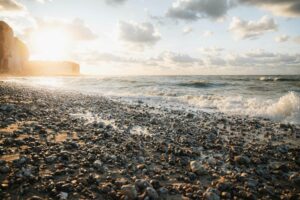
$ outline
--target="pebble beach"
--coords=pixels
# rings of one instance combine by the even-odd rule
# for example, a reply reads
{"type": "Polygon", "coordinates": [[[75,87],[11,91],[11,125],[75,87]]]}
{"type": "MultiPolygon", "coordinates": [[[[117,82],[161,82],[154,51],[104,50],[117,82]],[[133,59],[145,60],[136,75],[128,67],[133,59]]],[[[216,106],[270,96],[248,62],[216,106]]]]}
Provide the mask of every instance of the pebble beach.
{"type": "Polygon", "coordinates": [[[34,88],[12,83],[0,82],[0,199],[111,199],[133,200],[138,199],[156,200],[179,199],[206,199],[210,200],[227,199],[300,199],[300,125],[276,122],[266,119],[243,116],[233,116],[220,113],[209,113],[201,111],[193,112],[152,107],[146,103],[132,104],[110,100],[102,96],[34,88]]]}

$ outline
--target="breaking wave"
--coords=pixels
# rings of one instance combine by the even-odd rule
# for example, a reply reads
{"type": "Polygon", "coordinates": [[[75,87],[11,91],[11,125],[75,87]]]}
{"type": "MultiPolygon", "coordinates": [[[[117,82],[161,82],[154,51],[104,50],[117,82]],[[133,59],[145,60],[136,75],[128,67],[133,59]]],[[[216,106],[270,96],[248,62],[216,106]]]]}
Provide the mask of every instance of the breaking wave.
{"type": "Polygon", "coordinates": [[[203,88],[212,87],[225,86],[225,84],[221,83],[213,83],[205,81],[188,81],[190,82],[185,82],[177,84],[178,86],[187,87],[203,88]]]}
{"type": "Polygon", "coordinates": [[[300,79],[298,78],[289,78],[275,77],[267,77],[263,76],[258,79],[261,81],[290,81],[288,82],[300,81],[300,79]]]}
{"type": "Polygon", "coordinates": [[[273,119],[273,120],[287,122],[296,124],[300,124],[300,96],[294,92],[290,92],[285,95],[281,97],[276,101],[272,100],[265,100],[254,98],[235,97],[231,96],[226,97],[216,96],[186,96],[181,100],[186,101],[190,104],[195,105],[202,108],[215,109],[221,112],[230,114],[241,115],[241,114],[248,115],[254,117],[263,117],[273,119]]]}

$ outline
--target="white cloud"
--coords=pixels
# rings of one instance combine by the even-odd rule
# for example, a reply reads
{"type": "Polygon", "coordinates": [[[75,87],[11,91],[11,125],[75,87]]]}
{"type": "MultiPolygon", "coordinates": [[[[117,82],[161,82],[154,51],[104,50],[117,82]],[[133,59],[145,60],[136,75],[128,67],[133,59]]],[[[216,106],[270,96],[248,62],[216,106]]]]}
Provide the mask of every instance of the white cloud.
{"type": "Polygon", "coordinates": [[[274,38],[276,42],[280,43],[288,41],[290,37],[289,36],[284,34],[285,35],[281,35],[277,36],[274,38]]]}
{"type": "Polygon", "coordinates": [[[53,0],[36,0],[37,2],[42,3],[51,2],[53,0]]]}
{"type": "Polygon", "coordinates": [[[183,31],[183,34],[187,35],[188,34],[192,32],[193,32],[193,28],[189,26],[188,27],[184,27],[182,33],[183,31]]]}
{"type": "Polygon", "coordinates": [[[187,54],[177,53],[169,51],[164,51],[166,52],[162,52],[158,57],[158,58],[152,60],[168,62],[169,63],[186,64],[193,64],[201,62],[201,60],[197,58],[195,58],[187,54]]]}
{"type": "Polygon", "coordinates": [[[299,17],[300,15],[300,1],[298,0],[239,0],[239,2],[251,5],[254,5],[270,11],[274,14],[277,15],[281,16],[294,17],[299,17]]]}
{"type": "Polygon", "coordinates": [[[14,0],[0,0],[0,11],[18,11],[23,10],[26,8],[23,5],[18,2],[14,0]]]}
{"type": "Polygon", "coordinates": [[[44,18],[36,18],[37,24],[38,25],[34,28],[28,29],[26,34],[29,35],[35,30],[50,29],[62,29],[66,31],[72,38],[73,39],[77,41],[84,41],[93,40],[97,38],[97,35],[87,26],[83,20],[77,18],[72,21],[65,21],[60,19],[56,19],[48,18],[50,19],[44,18]]]}
{"type": "Polygon", "coordinates": [[[205,37],[209,37],[213,36],[214,33],[211,31],[208,30],[204,31],[202,35],[205,37]]]}
{"type": "Polygon", "coordinates": [[[199,48],[200,52],[204,54],[213,55],[217,55],[224,51],[224,49],[222,48],[218,48],[220,47],[212,46],[214,47],[209,47],[199,48]]]}
{"type": "Polygon", "coordinates": [[[254,39],[268,32],[277,30],[277,25],[274,20],[274,19],[267,16],[264,16],[257,21],[251,21],[243,20],[237,17],[233,17],[229,27],[229,30],[236,35],[237,38],[242,39],[246,39],[251,38],[249,39],[254,39]]]}
{"type": "Polygon", "coordinates": [[[123,41],[127,43],[143,47],[156,44],[161,38],[160,34],[151,23],[147,22],[143,23],[139,23],[131,22],[120,21],[118,25],[119,38],[123,41]]]}
{"type": "Polygon", "coordinates": [[[232,0],[176,0],[168,10],[166,15],[171,18],[184,20],[191,21],[197,20],[203,18],[210,18],[217,19],[222,17],[226,15],[227,11],[234,6],[234,4],[232,0]]]}
{"type": "Polygon", "coordinates": [[[267,52],[263,50],[259,49],[240,54],[231,54],[228,58],[228,64],[233,66],[246,67],[276,67],[280,69],[280,68],[288,66],[293,66],[300,67],[300,54],[287,54],[279,53],[267,52]]]}

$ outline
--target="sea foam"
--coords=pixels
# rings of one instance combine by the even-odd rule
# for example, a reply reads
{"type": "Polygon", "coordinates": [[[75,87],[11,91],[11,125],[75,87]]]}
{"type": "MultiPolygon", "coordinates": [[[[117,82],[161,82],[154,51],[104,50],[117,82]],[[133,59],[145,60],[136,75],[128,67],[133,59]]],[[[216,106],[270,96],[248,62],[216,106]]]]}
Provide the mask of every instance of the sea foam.
{"type": "Polygon", "coordinates": [[[239,115],[248,115],[254,117],[264,117],[279,121],[287,122],[291,123],[300,124],[300,96],[294,92],[290,92],[285,95],[281,97],[277,100],[268,100],[256,98],[247,98],[240,96],[203,96],[184,96],[181,100],[185,101],[192,105],[198,106],[200,108],[204,108],[216,110],[223,113],[239,115]]]}

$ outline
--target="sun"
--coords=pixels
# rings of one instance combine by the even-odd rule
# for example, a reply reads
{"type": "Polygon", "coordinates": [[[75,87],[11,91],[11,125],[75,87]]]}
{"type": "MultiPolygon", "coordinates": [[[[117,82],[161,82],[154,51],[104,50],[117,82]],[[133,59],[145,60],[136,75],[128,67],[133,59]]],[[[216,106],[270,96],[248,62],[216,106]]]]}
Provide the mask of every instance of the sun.
{"type": "Polygon", "coordinates": [[[68,32],[62,29],[56,29],[52,28],[52,29],[48,28],[48,29],[39,30],[34,32],[31,36],[31,42],[33,55],[32,56],[33,59],[44,60],[59,60],[66,59],[68,55],[68,51],[70,47],[70,38],[68,32]]]}

